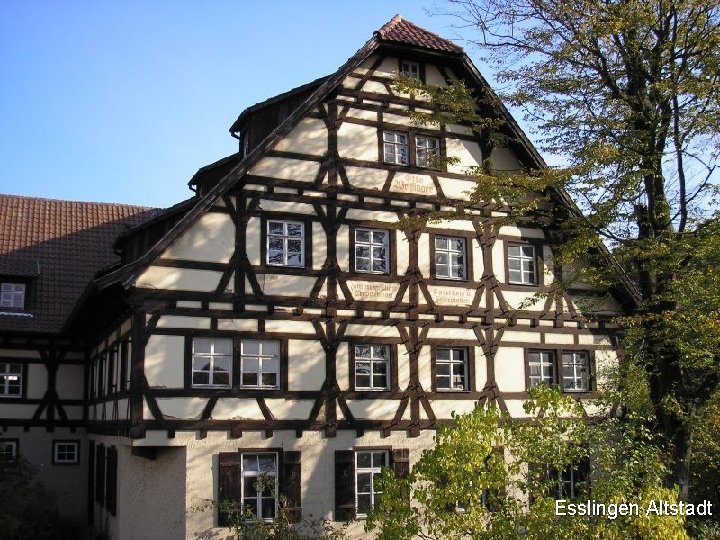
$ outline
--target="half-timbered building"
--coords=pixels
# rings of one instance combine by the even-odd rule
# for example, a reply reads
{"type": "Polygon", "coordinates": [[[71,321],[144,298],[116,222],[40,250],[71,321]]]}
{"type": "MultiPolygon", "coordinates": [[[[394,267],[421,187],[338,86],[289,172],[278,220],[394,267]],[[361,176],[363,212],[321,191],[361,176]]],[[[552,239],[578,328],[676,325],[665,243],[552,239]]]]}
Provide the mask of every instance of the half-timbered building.
{"type": "MultiPolygon", "coordinates": [[[[412,230],[397,228],[398,219],[421,212],[453,209],[475,185],[466,169],[485,163],[504,173],[543,167],[543,160],[460,47],[397,16],[385,25],[335,73],[246,109],[229,129],[239,144],[239,152],[201,169],[190,181],[193,197],[165,211],[98,205],[99,219],[50,238],[31,236],[3,248],[0,379],[1,457],[13,452],[59,464],[73,456],[80,466],[51,470],[83,505],[93,528],[115,539],[196,538],[220,534],[227,517],[215,509],[192,510],[208,500],[236,499],[260,519],[274,519],[282,505],[289,514],[341,521],[365,516],[377,495],[374,476],[384,466],[403,474],[433,442],[434,428],[485,400],[518,417],[530,386],[546,381],[580,398],[593,395],[598,369],[618,358],[607,322],[631,298],[620,293],[603,297],[583,288],[553,294],[561,275],[553,263],[552,230],[527,220],[495,227],[496,215],[479,206],[469,220],[447,220],[412,230]],[[481,114],[501,120],[507,144],[493,147],[489,135],[462,124],[416,125],[410,113],[433,112],[431,103],[396,90],[392,81],[399,72],[442,87],[460,79],[487,98],[477,104],[481,114]],[[59,304],[46,295],[43,283],[49,281],[69,299],[59,304]],[[433,156],[459,158],[439,167],[433,156]],[[58,268],[73,269],[65,279],[58,268]]],[[[80,219],[91,207],[79,207],[58,222],[80,219]]],[[[56,220],[55,208],[39,220],[56,220]]],[[[349,531],[362,538],[362,523],[349,531]]]]}

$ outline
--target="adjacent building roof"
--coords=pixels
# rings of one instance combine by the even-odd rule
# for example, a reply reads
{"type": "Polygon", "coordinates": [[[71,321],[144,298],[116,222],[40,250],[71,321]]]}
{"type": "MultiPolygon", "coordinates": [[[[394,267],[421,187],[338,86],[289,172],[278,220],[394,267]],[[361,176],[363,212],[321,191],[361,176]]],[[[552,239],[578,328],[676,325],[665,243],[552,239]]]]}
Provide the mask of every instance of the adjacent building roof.
{"type": "Polygon", "coordinates": [[[0,195],[0,281],[16,280],[27,283],[26,311],[22,313],[9,310],[0,310],[0,331],[58,333],[84,289],[98,271],[116,262],[119,258],[112,246],[116,238],[128,228],[152,218],[160,211],[151,208],[118,204],[66,201],[7,195],[0,195]]]}

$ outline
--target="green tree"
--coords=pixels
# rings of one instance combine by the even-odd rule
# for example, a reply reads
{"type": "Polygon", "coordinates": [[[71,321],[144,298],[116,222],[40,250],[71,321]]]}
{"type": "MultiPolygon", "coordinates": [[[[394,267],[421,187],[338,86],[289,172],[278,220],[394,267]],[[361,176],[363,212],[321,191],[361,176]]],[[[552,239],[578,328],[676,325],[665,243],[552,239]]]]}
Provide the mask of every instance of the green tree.
{"type": "MultiPolygon", "coordinates": [[[[636,307],[622,322],[629,330],[624,341],[631,359],[645,369],[654,425],[672,459],[666,485],[679,485],[681,498],[688,499],[694,420],[718,384],[717,344],[720,333],[718,296],[701,288],[718,291],[717,257],[708,256],[717,244],[716,168],[720,146],[720,4],[719,0],[449,0],[449,12],[459,19],[466,32],[472,31],[485,56],[498,67],[498,80],[508,88],[504,98],[526,110],[526,120],[534,126],[542,148],[564,160],[562,168],[543,168],[510,178],[497,178],[489,161],[475,171],[479,185],[467,204],[492,203],[510,213],[510,219],[526,219],[530,215],[558,229],[557,262],[569,276],[571,263],[594,249],[602,254],[607,245],[627,273],[619,272],[636,307]],[[527,197],[528,189],[549,194],[561,209],[547,216],[548,204],[527,197]]],[[[399,85],[407,91],[427,92],[444,107],[446,118],[470,121],[489,143],[502,144],[508,130],[482,121],[459,106],[442,104],[459,91],[417,87],[407,81],[399,85]]],[[[607,284],[618,280],[618,266],[606,263],[583,269],[583,277],[607,284]]]]}
{"type": "Polygon", "coordinates": [[[438,428],[435,448],[425,451],[407,478],[396,478],[390,470],[384,471],[381,481],[382,496],[379,505],[368,517],[366,529],[378,531],[378,540],[401,540],[419,537],[425,540],[470,539],[481,540],[569,538],[626,539],[687,539],[683,517],[646,515],[651,500],[677,501],[677,492],[662,486],[665,469],[662,454],[653,442],[651,432],[636,418],[610,418],[591,424],[583,420],[583,405],[557,390],[541,386],[532,390],[525,408],[530,417],[528,421],[511,418],[491,406],[479,404],[473,413],[455,418],[456,426],[438,428]],[[592,461],[592,473],[574,485],[577,503],[591,498],[606,503],[636,502],[639,511],[625,516],[608,509],[606,517],[563,515],[565,505],[556,513],[556,497],[569,498],[567,479],[570,472],[581,475],[583,463],[592,461]]]}

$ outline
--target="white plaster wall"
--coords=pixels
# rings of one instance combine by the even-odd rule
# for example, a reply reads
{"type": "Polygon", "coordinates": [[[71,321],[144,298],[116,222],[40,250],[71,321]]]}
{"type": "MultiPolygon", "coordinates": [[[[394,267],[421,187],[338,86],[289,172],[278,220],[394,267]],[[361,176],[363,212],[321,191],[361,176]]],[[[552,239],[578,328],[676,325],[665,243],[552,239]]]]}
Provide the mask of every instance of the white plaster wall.
{"type": "Polygon", "coordinates": [[[457,414],[467,414],[473,411],[476,403],[476,401],[468,400],[459,401],[451,400],[430,400],[431,405],[437,418],[442,419],[451,419],[453,412],[457,414]]]}
{"type": "Polygon", "coordinates": [[[328,136],[327,129],[324,122],[320,119],[310,118],[303,118],[292,131],[275,145],[274,149],[277,150],[301,153],[319,156],[323,155],[327,152],[328,144],[328,136]]]}
{"type": "Polygon", "coordinates": [[[522,309],[534,311],[538,311],[542,310],[546,298],[538,296],[535,296],[537,290],[533,288],[529,288],[528,292],[514,291],[504,291],[503,295],[505,299],[512,308],[519,309],[522,307],[522,309]]]}
{"type": "Polygon", "coordinates": [[[288,345],[288,354],[289,358],[288,365],[288,389],[292,391],[295,390],[306,390],[311,391],[320,389],[325,378],[325,354],[324,350],[319,342],[314,340],[289,340],[288,345]]]}
{"type": "Polygon", "coordinates": [[[60,400],[71,399],[83,399],[84,391],[84,365],[71,365],[65,364],[58,367],[56,387],[60,400]]]}
{"type": "Polygon", "coordinates": [[[497,240],[492,247],[492,256],[493,272],[495,276],[500,283],[506,283],[505,270],[505,255],[503,242],[497,240]]]}
{"type": "Polygon", "coordinates": [[[311,335],[314,337],[316,334],[313,324],[309,321],[276,320],[267,320],[265,323],[265,331],[268,332],[291,333],[302,333],[311,335]]]}
{"type": "Polygon", "coordinates": [[[536,343],[540,343],[541,339],[541,334],[537,332],[519,331],[513,330],[506,330],[502,337],[502,341],[509,342],[526,342],[531,344],[536,343]]]}
{"type": "Polygon", "coordinates": [[[476,186],[476,182],[468,180],[464,180],[442,177],[438,177],[438,180],[445,196],[449,198],[461,200],[468,200],[468,193],[473,191],[476,186]]]}
{"type": "Polygon", "coordinates": [[[261,241],[262,235],[260,218],[253,217],[248,220],[246,228],[246,252],[250,264],[255,265],[261,265],[261,241]]]}
{"type": "Polygon", "coordinates": [[[197,420],[201,418],[202,411],[206,405],[208,400],[203,398],[158,398],[157,403],[163,415],[168,418],[181,419],[193,419],[197,420]]]}
{"type": "Polygon", "coordinates": [[[423,346],[418,353],[418,375],[420,383],[425,390],[430,390],[432,387],[431,364],[431,348],[428,346],[423,346]]]}
{"type": "Polygon", "coordinates": [[[362,324],[348,324],[345,335],[349,336],[370,337],[388,337],[399,338],[400,336],[396,327],[394,326],[366,325],[362,324]]]}
{"type": "Polygon", "coordinates": [[[477,338],[473,330],[468,328],[443,328],[435,327],[428,330],[428,339],[446,340],[459,339],[477,341],[477,338]]]}
{"type": "Polygon", "coordinates": [[[363,91],[366,92],[382,94],[386,94],[388,93],[387,89],[384,84],[376,81],[369,80],[365,82],[362,88],[363,91]]]}
{"type": "Polygon", "coordinates": [[[359,419],[388,420],[394,418],[401,402],[396,399],[365,399],[363,400],[347,400],[348,407],[355,418],[359,419]]]}
{"type": "Polygon", "coordinates": [[[276,212],[282,212],[297,213],[297,214],[314,216],[316,213],[312,205],[307,203],[292,202],[288,201],[283,201],[263,199],[260,203],[259,208],[262,210],[276,212]]]}
{"type": "Polygon", "coordinates": [[[546,332],[545,335],[545,343],[549,345],[553,345],[574,344],[574,338],[572,334],[562,334],[558,333],[546,332]]]}
{"type": "Polygon", "coordinates": [[[47,389],[47,383],[48,377],[47,370],[43,364],[27,364],[27,390],[26,397],[30,399],[41,399],[44,395],[47,389]]]}
{"type": "Polygon", "coordinates": [[[384,211],[374,211],[362,209],[350,209],[347,213],[347,219],[354,220],[376,221],[393,223],[399,220],[396,213],[384,211]]]}
{"type": "Polygon", "coordinates": [[[266,295],[275,296],[302,297],[309,297],[311,291],[317,279],[314,277],[310,277],[291,275],[285,275],[266,274],[257,276],[260,287],[266,295]]]}
{"type": "Polygon", "coordinates": [[[402,275],[406,273],[410,262],[409,245],[408,239],[402,231],[395,231],[396,237],[396,265],[398,275],[402,275]]]}
{"type": "Polygon", "coordinates": [[[255,399],[241,398],[220,398],[213,409],[212,418],[217,420],[240,419],[263,420],[264,416],[255,399]]]}
{"type": "Polygon", "coordinates": [[[430,255],[431,251],[430,246],[430,236],[426,233],[422,233],[418,242],[418,267],[423,276],[428,277],[430,276],[430,255]]]}
{"type": "Polygon", "coordinates": [[[336,376],[338,385],[341,390],[349,390],[349,385],[350,374],[349,369],[349,346],[347,342],[340,342],[336,355],[336,376]]]}
{"type": "Polygon", "coordinates": [[[256,320],[248,319],[218,319],[218,329],[221,330],[248,331],[257,331],[257,324],[256,320]]]}
{"type": "Polygon", "coordinates": [[[500,390],[506,392],[518,392],[526,390],[525,357],[525,352],[523,348],[519,347],[507,347],[501,345],[498,349],[495,358],[495,373],[496,381],[500,390]]]}
{"type": "Polygon", "coordinates": [[[364,189],[372,189],[381,190],[389,173],[383,169],[368,168],[364,167],[347,166],[345,169],[350,184],[356,187],[364,189]]]}
{"type": "Polygon", "coordinates": [[[363,119],[364,120],[377,121],[377,111],[371,111],[362,109],[358,109],[351,107],[348,111],[347,116],[351,118],[363,119]]]}
{"type": "Polygon", "coordinates": [[[347,123],[342,123],[337,132],[338,142],[338,152],[341,157],[377,162],[379,158],[378,155],[378,147],[377,128],[347,123]]]}
{"type": "Polygon", "coordinates": [[[458,158],[459,162],[455,164],[448,164],[447,170],[449,172],[463,174],[468,167],[475,167],[481,165],[483,159],[479,144],[474,141],[448,138],[446,141],[446,151],[448,157],[458,158]]]}
{"type": "Polygon", "coordinates": [[[149,338],[145,351],[145,373],[150,387],[182,388],[184,384],[184,336],[175,336],[153,335],[149,338]]]}
{"type": "Polygon", "coordinates": [[[349,271],[349,228],[346,224],[339,227],[336,238],[337,238],[337,258],[339,267],[344,271],[349,271]]]}
{"type": "Polygon", "coordinates": [[[185,259],[224,263],[228,262],[234,251],[235,239],[234,225],[231,218],[228,214],[216,212],[208,212],[203,215],[187,230],[163,253],[163,257],[174,259],[185,259]]]}
{"type": "Polygon", "coordinates": [[[518,171],[522,169],[522,165],[514,154],[510,149],[497,147],[492,150],[490,155],[491,161],[491,168],[495,171],[518,171]]]}
{"type": "MultiPolygon", "coordinates": [[[[32,418],[37,408],[37,404],[24,404],[5,402],[0,407],[0,418],[11,418],[28,419],[32,418]]],[[[46,416],[46,409],[43,415],[44,419],[46,416]]]]}
{"type": "Polygon", "coordinates": [[[473,272],[472,279],[476,280],[480,280],[484,272],[483,257],[482,249],[478,241],[474,239],[468,241],[470,248],[472,251],[472,256],[473,266],[472,270],[473,272]]]}
{"type": "Polygon", "coordinates": [[[444,76],[440,72],[436,66],[432,64],[426,63],[425,66],[425,75],[426,83],[430,85],[435,85],[443,87],[447,86],[444,76]]]}
{"type": "Polygon", "coordinates": [[[146,271],[141,274],[136,283],[137,288],[142,288],[174,290],[182,290],[210,292],[215,290],[222,275],[220,272],[201,270],[182,269],[151,266],[146,271]]]}
{"type": "Polygon", "coordinates": [[[263,157],[258,162],[250,171],[251,175],[263,176],[301,182],[313,182],[318,174],[319,168],[319,162],[306,160],[276,157],[263,157]]]}
{"type": "Polygon", "coordinates": [[[200,329],[210,329],[210,318],[179,316],[165,315],[159,318],[156,326],[159,328],[177,328],[200,329]]]}
{"type": "Polygon", "coordinates": [[[312,264],[313,269],[321,269],[327,258],[327,236],[321,224],[319,223],[312,223],[312,247],[313,251],[312,264]]]}

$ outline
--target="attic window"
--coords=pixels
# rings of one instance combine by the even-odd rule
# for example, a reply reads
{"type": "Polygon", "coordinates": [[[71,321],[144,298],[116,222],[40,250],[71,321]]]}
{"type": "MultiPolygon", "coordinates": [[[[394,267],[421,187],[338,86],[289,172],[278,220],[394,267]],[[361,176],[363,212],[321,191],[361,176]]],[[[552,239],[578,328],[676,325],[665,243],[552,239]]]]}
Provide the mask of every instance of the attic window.
{"type": "Polygon", "coordinates": [[[418,62],[401,61],[401,74],[406,77],[420,80],[420,66],[418,62]]]}
{"type": "Polygon", "coordinates": [[[25,305],[25,291],[26,287],[24,283],[8,282],[3,282],[0,286],[0,307],[5,308],[24,309],[25,305]]]}

